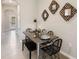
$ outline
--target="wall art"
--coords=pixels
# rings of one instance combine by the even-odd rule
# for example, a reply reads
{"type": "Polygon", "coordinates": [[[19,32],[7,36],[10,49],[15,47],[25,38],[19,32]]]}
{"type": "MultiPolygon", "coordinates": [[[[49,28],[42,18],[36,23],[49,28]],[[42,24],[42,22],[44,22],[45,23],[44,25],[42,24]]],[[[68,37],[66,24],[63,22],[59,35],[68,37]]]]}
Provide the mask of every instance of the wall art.
{"type": "Polygon", "coordinates": [[[49,8],[50,12],[53,14],[55,14],[59,7],[59,4],[55,1],[53,0],[50,5],[49,8]]]}
{"type": "Polygon", "coordinates": [[[49,15],[47,11],[45,9],[42,14],[42,19],[43,17],[44,21],[46,21],[49,15]]]}
{"type": "Polygon", "coordinates": [[[60,14],[63,18],[65,21],[69,21],[77,12],[76,8],[73,7],[70,3],[66,3],[64,7],[61,9],[60,14]]]}

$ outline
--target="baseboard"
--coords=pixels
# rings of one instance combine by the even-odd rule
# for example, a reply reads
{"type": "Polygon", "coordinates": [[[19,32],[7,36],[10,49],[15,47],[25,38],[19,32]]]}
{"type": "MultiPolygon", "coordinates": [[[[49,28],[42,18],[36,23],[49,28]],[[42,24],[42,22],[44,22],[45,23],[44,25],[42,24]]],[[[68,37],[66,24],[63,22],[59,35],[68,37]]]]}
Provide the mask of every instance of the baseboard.
{"type": "Polygon", "coordinates": [[[59,52],[70,59],[75,59],[77,58],[73,57],[66,53],[62,51],[59,52]]]}

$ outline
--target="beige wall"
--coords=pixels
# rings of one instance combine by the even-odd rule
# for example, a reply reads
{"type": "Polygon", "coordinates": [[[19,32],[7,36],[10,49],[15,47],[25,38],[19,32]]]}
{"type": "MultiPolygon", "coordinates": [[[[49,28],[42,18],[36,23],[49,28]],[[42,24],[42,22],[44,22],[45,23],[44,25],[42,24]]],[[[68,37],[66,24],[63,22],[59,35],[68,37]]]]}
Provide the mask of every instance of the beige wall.
{"type": "Polygon", "coordinates": [[[76,20],[77,16],[76,14],[69,22],[67,22],[60,16],[59,12],[65,4],[67,2],[71,3],[74,7],[78,7],[76,5],[76,0],[70,0],[72,1],[68,0],[70,1],[66,0],[54,0],[57,1],[60,6],[60,7],[56,13],[54,15],[52,14],[51,13],[48,8],[52,0],[40,0],[38,1],[39,3],[39,7],[38,11],[39,9],[38,13],[39,11],[38,16],[39,14],[38,18],[39,22],[39,27],[42,28],[46,28],[46,29],[54,31],[55,35],[57,35],[63,39],[63,42],[62,51],[68,55],[69,55],[76,58],[77,53],[76,49],[77,51],[77,44],[76,46],[77,41],[76,43],[77,39],[77,18],[76,20]],[[42,13],[45,8],[49,14],[49,17],[48,17],[47,21],[44,22],[41,16],[42,13]]]}
{"type": "Polygon", "coordinates": [[[37,18],[37,4],[36,6],[37,3],[36,2],[38,1],[34,0],[19,0],[20,10],[20,15],[21,27],[21,34],[22,38],[21,36],[22,40],[24,37],[23,31],[27,28],[33,28],[34,29],[35,28],[35,24],[34,24],[33,20],[37,18]]]}

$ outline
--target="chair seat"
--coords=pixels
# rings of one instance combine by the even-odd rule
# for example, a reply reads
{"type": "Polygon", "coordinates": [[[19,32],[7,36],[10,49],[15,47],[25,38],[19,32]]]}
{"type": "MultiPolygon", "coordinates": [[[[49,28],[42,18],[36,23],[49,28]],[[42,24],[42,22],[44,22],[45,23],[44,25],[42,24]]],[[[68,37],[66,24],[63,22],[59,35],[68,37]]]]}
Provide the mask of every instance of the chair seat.
{"type": "Polygon", "coordinates": [[[50,45],[52,46],[45,47],[41,49],[46,53],[51,56],[54,54],[56,54],[59,50],[59,48],[55,48],[55,46],[54,46],[50,45]]]}
{"type": "Polygon", "coordinates": [[[28,49],[29,51],[33,51],[36,50],[36,43],[35,43],[32,41],[28,42],[26,42],[25,45],[28,49]]]}

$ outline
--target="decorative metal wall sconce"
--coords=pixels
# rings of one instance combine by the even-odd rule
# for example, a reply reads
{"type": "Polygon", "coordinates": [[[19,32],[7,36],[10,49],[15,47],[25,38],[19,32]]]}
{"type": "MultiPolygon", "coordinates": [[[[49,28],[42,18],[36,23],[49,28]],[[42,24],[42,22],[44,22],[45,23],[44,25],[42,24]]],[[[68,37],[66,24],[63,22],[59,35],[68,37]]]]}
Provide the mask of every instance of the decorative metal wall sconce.
{"type": "Polygon", "coordinates": [[[55,1],[53,0],[50,5],[49,8],[49,9],[52,14],[56,14],[55,13],[58,9],[59,8],[59,4],[55,1]]]}
{"type": "Polygon", "coordinates": [[[47,11],[45,9],[42,14],[42,19],[43,17],[44,21],[46,21],[49,15],[47,11]]]}
{"type": "Polygon", "coordinates": [[[74,8],[71,4],[67,3],[65,5],[60,12],[60,14],[63,18],[65,21],[69,21],[77,12],[76,8],[74,8]]]}

